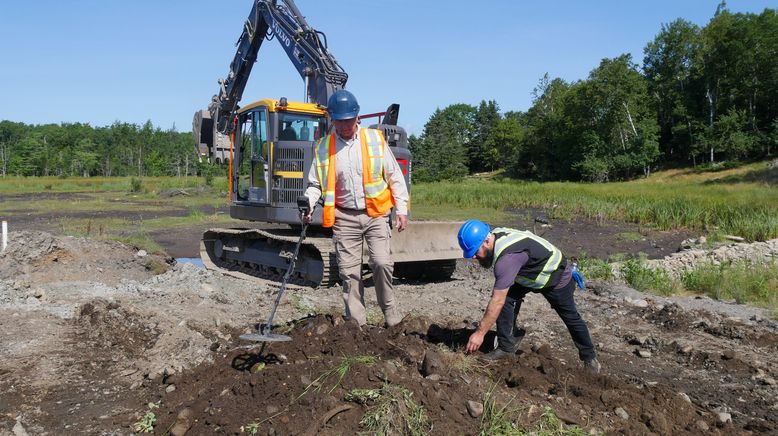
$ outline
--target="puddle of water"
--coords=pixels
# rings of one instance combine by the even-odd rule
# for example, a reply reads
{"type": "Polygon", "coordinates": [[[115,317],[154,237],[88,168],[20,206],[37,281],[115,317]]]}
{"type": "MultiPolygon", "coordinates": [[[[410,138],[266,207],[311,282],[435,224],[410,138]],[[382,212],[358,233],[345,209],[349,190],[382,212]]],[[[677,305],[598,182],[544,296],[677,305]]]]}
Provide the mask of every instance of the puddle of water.
{"type": "Polygon", "coordinates": [[[203,262],[201,258],[176,258],[176,262],[179,263],[190,263],[201,268],[205,268],[203,262]]]}

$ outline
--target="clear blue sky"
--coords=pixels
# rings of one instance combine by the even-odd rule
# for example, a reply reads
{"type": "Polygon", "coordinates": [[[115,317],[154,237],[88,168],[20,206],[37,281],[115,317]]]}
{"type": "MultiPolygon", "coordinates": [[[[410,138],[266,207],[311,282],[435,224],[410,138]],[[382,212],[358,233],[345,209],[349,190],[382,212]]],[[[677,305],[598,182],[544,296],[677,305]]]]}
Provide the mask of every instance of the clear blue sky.
{"type": "MultiPolygon", "coordinates": [[[[607,1],[429,0],[362,1],[352,0],[297,0],[297,5],[313,27],[327,34],[330,49],[350,76],[347,88],[357,95],[364,113],[384,110],[391,102],[401,103],[400,122],[411,133],[419,134],[433,111],[455,103],[477,104],[483,99],[496,99],[502,112],[527,110],[531,104],[531,92],[545,72],[568,81],[583,79],[604,59],[631,52],[634,62],[642,64],[644,46],[658,34],[662,25],[681,17],[704,27],[714,14],[718,0],[611,0],[607,1]]],[[[226,76],[243,23],[251,8],[251,0],[134,0],[4,1],[0,31],[0,119],[32,124],[82,122],[101,127],[117,121],[141,124],[148,120],[160,128],[189,132],[194,111],[205,107],[218,90],[217,79],[226,76]]],[[[275,39],[264,43],[241,103],[245,104],[260,98],[288,96],[291,100],[303,100],[304,84],[275,39]]],[[[767,7],[776,8],[775,0],[728,1],[730,11],[760,13],[767,7]]]]}

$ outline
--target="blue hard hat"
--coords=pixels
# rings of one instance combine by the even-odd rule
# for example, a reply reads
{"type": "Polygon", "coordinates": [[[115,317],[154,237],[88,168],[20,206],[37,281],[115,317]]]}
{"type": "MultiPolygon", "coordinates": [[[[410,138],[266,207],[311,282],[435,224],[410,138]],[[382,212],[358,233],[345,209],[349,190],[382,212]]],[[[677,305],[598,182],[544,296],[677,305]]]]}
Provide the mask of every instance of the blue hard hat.
{"type": "Polygon", "coordinates": [[[457,236],[458,238],[458,242],[463,251],[464,258],[472,258],[486,239],[490,232],[490,228],[488,224],[478,220],[468,220],[461,226],[457,236]]]}
{"type": "Polygon", "coordinates": [[[342,120],[356,118],[359,113],[360,107],[355,96],[350,92],[346,90],[337,90],[332,94],[328,100],[327,111],[331,119],[338,120],[342,120]]]}

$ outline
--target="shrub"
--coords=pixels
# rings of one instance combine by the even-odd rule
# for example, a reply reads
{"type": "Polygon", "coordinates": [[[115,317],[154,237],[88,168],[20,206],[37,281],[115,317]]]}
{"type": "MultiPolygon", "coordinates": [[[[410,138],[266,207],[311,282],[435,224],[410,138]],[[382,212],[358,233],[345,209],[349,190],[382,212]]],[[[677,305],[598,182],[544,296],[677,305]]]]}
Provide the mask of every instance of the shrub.
{"type": "Polygon", "coordinates": [[[130,192],[134,193],[138,193],[142,192],[143,188],[143,184],[142,179],[137,179],[139,178],[132,177],[130,181],[130,192]]]}
{"type": "Polygon", "coordinates": [[[651,268],[645,265],[643,258],[634,258],[626,261],[623,265],[621,271],[626,282],[636,290],[657,293],[661,295],[670,295],[676,290],[677,285],[664,270],[651,268]]]}

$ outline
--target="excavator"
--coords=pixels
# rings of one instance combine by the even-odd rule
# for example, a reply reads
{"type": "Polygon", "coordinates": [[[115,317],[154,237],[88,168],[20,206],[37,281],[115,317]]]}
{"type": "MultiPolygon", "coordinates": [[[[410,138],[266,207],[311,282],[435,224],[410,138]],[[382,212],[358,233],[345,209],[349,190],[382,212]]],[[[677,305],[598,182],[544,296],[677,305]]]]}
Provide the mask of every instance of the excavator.
{"type": "MultiPolygon", "coordinates": [[[[306,178],[313,161],[313,146],[331,128],[325,106],[332,93],[345,87],[348,75],[328,49],[326,35],[310,26],[292,0],[255,0],[237,43],[237,49],[226,78],[219,80],[219,89],[206,110],[199,110],[194,114],[193,129],[196,149],[214,162],[230,164],[230,217],[263,224],[254,227],[209,229],[201,238],[201,257],[206,268],[249,279],[278,280],[289,265],[301,225],[297,202],[307,186],[306,178]],[[306,102],[289,101],[286,97],[262,99],[240,107],[239,103],[263,42],[276,39],[305,83],[306,102]]],[[[438,280],[450,277],[461,254],[456,238],[459,222],[412,221],[402,233],[392,230],[392,253],[395,264],[394,274],[397,278],[438,280]]],[[[299,251],[289,282],[309,286],[331,286],[338,282],[337,264],[329,229],[322,228],[321,208],[317,207],[305,241],[299,251]]],[[[359,119],[377,118],[377,123],[369,126],[382,131],[402,170],[409,189],[411,185],[412,164],[406,131],[397,124],[400,105],[392,103],[386,111],[363,115],[359,119]]],[[[367,253],[363,257],[366,266],[367,253]]]]}

